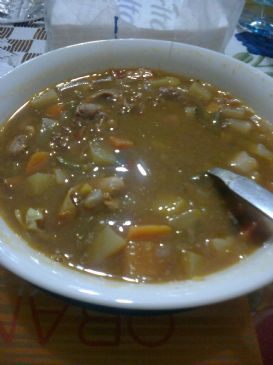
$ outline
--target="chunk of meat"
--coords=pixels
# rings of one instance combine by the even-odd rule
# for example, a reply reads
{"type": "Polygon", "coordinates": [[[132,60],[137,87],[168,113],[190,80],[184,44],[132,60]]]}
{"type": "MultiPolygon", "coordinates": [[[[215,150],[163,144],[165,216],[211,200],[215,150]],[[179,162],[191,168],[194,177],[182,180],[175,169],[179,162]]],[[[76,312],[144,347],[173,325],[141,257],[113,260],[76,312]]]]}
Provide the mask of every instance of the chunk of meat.
{"type": "Polygon", "coordinates": [[[114,211],[119,209],[120,207],[120,200],[117,198],[113,198],[110,196],[108,197],[106,197],[104,201],[104,204],[109,210],[114,211]]]}
{"type": "Polygon", "coordinates": [[[61,221],[66,221],[75,217],[77,210],[77,208],[73,200],[72,196],[75,191],[75,187],[71,187],[67,192],[64,199],[60,209],[58,213],[58,219],[61,221]]]}
{"type": "Polygon", "coordinates": [[[98,189],[95,189],[91,191],[84,200],[83,203],[84,207],[88,209],[96,208],[103,200],[103,196],[102,191],[98,189]]]}
{"type": "Polygon", "coordinates": [[[76,115],[83,118],[89,119],[93,119],[96,115],[101,109],[100,105],[98,105],[93,103],[89,103],[87,104],[81,104],[77,106],[76,111],[76,115]]]}
{"type": "Polygon", "coordinates": [[[97,186],[104,192],[109,193],[122,190],[125,186],[124,181],[122,177],[114,176],[110,176],[112,177],[107,177],[99,179],[97,182],[97,186]]]}
{"type": "Polygon", "coordinates": [[[62,149],[66,150],[71,142],[69,136],[67,135],[65,135],[59,132],[57,132],[52,136],[50,146],[53,149],[57,149],[55,148],[62,149]]]}
{"type": "Polygon", "coordinates": [[[22,135],[18,135],[15,137],[14,138],[10,144],[7,149],[7,152],[12,155],[15,156],[23,152],[27,149],[28,145],[28,138],[30,137],[24,134],[20,134],[22,135]]]}

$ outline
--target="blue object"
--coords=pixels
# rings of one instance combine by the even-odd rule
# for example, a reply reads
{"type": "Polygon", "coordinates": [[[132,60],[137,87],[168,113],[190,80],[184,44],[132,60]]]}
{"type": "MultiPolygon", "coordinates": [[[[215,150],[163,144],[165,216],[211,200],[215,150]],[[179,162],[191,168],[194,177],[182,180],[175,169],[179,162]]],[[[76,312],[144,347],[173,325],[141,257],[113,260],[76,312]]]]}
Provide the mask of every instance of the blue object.
{"type": "Polygon", "coordinates": [[[247,3],[239,20],[239,24],[243,29],[260,35],[269,37],[273,38],[273,0],[254,0],[247,3]]]}
{"type": "Polygon", "coordinates": [[[242,33],[237,33],[235,36],[247,49],[249,53],[263,56],[273,58],[273,39],[260,35],[256,33],[244,32],[240,32],[242,33]]]}
{"type": "Polygon", "coordinates": [[[119,18],[118,16],[114,16],[114,35],[116,40],[118,37],[118,22],[119,18]]]}
{"type": "Polygon", "coordinates": [[[273,0],[255,0],[256,2],[262,5],[272,6],[273,4],[273,0]]]}

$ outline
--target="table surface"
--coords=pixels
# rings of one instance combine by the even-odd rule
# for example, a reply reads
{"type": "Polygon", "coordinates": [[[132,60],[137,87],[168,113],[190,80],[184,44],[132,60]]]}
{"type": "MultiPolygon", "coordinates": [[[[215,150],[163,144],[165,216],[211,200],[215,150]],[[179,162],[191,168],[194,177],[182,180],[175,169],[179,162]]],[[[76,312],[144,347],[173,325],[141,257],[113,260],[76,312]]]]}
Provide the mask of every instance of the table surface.
{"type": "MultiPolygon", "coordinates": [[[[119,364],[137,364],[141,361],[148,362],[155,360],[160,364],[169,364],[170,360],[178,364],[197,365],[248,365],[273,365],[273,285],[267,287],[246,297],[217,305],[179,313],[153,317],[148,322],[146,317],[100,313],[45,293],[0,268],[0,364],[68,364],[89,363],[103,364],[107,360],[119,364]]],[[[45,52],[46,46],[46,33],[42,22],[0,26],[0,76],[14,67],[45,52]]],[[[236,32],[227,46],[226,53],[266,72],[269,76],[273,76],[273,59],[259,55],[259,44],[246,40],[244,46],[239,40],[236,32]]]]}

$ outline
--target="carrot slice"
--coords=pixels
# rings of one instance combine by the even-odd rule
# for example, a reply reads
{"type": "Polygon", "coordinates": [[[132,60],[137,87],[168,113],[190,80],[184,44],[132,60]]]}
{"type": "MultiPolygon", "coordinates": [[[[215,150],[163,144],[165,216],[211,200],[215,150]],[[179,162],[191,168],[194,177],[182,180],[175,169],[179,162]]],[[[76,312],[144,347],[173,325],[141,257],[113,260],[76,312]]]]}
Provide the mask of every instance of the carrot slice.
{"type": "Polygon", "coordinates": [[[120,149],[132,147],[134,144],[131,140],[114,136],[110,136],[109,138],[110,142],[114,148],[116,148],[120,149]]]}
{"type": "Polygon", "coordinates": [[[28,174],[32,174],[36,172],[40,171],[46,167],[48,163],[49,158],[49,154],[48,152],[38,151],[40,152],[35,152],[35,153],[31,155],[28,161],[26,168],[26,173],[28,174]]]}
{"type": "Polygon", "coordinates": [[[61,114],[63,110],[63,104],[57,103],[52,105],[51,105],[47,108],[46,115],[53,118],[57,118],[60,117],[61,114]]]}
{"type": "Polygon", "coordinates": [[[151,240],[151,239],[160,237],[163,235],[169,234],[172,230],[171,226],[165,225],[139,225],[141,226],[130,227],[128,231],[128,235],[127,236],[128,240],[151,240]]]}

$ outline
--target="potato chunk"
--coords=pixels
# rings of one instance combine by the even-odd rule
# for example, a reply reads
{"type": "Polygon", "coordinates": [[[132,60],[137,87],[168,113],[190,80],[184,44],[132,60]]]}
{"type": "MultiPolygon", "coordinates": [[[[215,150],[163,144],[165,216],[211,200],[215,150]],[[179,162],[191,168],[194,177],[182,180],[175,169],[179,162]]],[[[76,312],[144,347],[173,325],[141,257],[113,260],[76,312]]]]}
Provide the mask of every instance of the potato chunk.
{"type": "Polygon", "coordinates": [[[197,82],[195,82],[190,86],[189,91],[189,95],[193,97],[193,98],[203,102],[208,102],[211,100],[212,96],[212,95],[208,88],[204,86],[197,82]]]}
{"type": "Polygon", "coordinates": [[[28,177],[27,177],[26,181],[27,185],[27,190],[28,194],[33,195],[40,195],[42,194],[53,185],[56,183],[56,179],[54,175],[52,174],[42,173],[38,172],[34,174],[28,177]]]}
{"type": "Polygon", "coordinates": [[[182,257],[182,263],[184,270],[186,274],[189,278],[194,278],[194,277],[199,275],[200,270],[203,266],[205,262],[205,261],[204,257],[200,255],[190,251],[188,251],[184,253],[182,257]]]}
{"type": "Polygon", "coordinates": [[[58,96],[57,92],[53,89],[46,89],[48,90],[44,91],[36,96],[32,99],[30,104],[35,108],[41,108],[49,105],[58,102],[58,96]]]}
{"type": "Polygon", "coordinates": [[[235,170],[242,173],[249,173],[256,170],[258,166],[257,160],[249,155],[247,152],[243,151],[236,155],[230,163],[230,166],[234,167],[235,170]]]}
{"type": "Polygon", "coordinates": [[[91,261],[96,263],[100,262],[109,257],[117,253],[126,246],[126,240],[118,234],[111,228],[108,226],[104,226],[100,232],[98,233],[88,249],[88,254],[91,261]]]}

